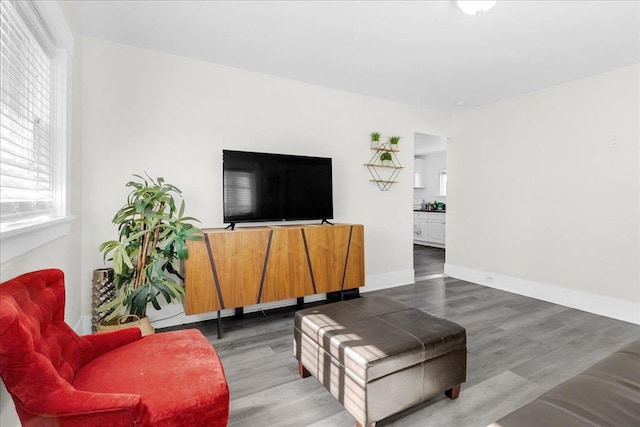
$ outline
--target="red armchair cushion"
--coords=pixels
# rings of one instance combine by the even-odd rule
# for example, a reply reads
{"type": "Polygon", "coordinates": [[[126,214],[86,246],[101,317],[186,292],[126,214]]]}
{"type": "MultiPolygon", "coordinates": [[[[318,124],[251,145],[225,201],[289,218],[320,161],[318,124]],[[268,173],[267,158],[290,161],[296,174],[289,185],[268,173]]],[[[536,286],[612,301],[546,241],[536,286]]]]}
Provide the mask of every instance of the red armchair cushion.
{"type": "Polygon", "coordinates": [[[82,337],[76,334],[64,321],[65,290],[63,272],[52,269],[32,272],[0,284],[0,376],[14,400],[19,417],[25,426],[90,426],[95,427],[134,426],[225,426],[228,418],[228,389],[219,357],[204,336],[196,330],[158,334],[141,338],[138,328],[82,337]]]}
{"type": "Polygon", "coordinates": [[[107,353],[91,361],[78,372],[72,384],[78,390],[97,392],[133,394],[141,396],[146,409],[142,424],[152,426],[225,426],[228,416],[229,396],[222,365],[217,354],[207,340],[199,331],[194,329],[184,331],[155,334],[107,353]],[[214,408],[214,411],[203,411],[204,408],[214,408]]]}

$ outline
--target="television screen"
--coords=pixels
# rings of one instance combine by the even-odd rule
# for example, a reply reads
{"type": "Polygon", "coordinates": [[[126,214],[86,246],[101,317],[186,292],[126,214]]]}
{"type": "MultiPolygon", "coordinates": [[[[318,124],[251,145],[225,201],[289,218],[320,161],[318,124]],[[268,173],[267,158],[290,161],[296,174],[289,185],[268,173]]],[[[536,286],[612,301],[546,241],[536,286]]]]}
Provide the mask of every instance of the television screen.
{"type": "Polygon", "coordinates": [[[223,150],[223,187],[224,221],[230,223],[257,221],[305,220],[333,218],[332,184],[332,166],[330,158],[223,150]]]}

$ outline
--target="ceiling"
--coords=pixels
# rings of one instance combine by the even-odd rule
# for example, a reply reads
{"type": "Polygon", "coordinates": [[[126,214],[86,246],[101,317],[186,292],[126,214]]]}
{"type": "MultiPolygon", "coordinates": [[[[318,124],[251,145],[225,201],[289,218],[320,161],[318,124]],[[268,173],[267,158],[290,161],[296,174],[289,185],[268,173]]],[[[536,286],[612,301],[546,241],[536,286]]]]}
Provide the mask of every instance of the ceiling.
{"type": "Polygon", "coordinates": [[[447,147],[446,146],[447,141],[445,137],[438,136],[418,133],[414,133],[414,156],[424,156],[437,153],[445,152],[447,147]]]}
{"type": "Polygon", "coordinates": [[[640,1],[528,1],[500,0],[494,8],[481,16],[466,16],[449,1],[114,1],[75,0],[70,5],[82,33],[88,36],[277,76],[392,101],[446,111],[479,106],[640,62],[640,1]]]}

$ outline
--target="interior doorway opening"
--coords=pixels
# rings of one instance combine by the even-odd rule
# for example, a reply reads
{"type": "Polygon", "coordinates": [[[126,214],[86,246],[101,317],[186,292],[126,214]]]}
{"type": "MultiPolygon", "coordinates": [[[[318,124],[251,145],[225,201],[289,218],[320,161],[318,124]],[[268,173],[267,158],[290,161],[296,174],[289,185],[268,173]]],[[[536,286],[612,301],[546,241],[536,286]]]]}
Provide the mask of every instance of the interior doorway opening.
{"type": "Polygon", "coordinates": [[[414,181],[413,204],[413,249],[415,281],[444,276],[444,267],[446,256],[446,228],[447,176],[447,138],[441,136],[418,133],[414,134],[414,181]]]}

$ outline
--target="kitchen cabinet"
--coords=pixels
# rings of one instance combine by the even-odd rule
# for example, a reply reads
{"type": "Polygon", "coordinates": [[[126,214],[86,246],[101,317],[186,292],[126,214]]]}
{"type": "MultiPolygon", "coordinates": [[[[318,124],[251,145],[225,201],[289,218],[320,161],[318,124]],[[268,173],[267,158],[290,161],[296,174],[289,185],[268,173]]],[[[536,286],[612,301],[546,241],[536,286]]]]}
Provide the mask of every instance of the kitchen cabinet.
{"type": "Polygon", "coordinates": [[[424,244],[427,240],[426,238],[427,234],[426,225],[426,212],[414,212],[414,228],[413,235],[414,243],[420,244],[424,244]]]}
{"type": "Polygon", "coordinates": [[[420,244],[424,245],[445,248],[446,214],[443,212],[414,212],[414,230],[413,235],[415,244],[420,244]]]}

